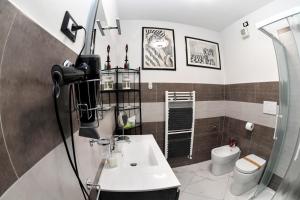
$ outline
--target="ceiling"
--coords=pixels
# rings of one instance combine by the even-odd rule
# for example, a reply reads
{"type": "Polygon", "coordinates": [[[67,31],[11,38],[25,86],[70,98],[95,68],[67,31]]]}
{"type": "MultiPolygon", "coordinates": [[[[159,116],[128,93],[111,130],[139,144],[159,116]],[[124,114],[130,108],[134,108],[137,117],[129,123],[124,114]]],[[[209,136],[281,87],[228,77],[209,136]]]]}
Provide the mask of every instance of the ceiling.
{"type": "Polygon", "coordinates": [[[128,19],[155,20],[169,21],[174,22],[188,24],[202,27],[217,31],[220,31],[237,20],[257,9],[273,1],[274,0],[116,0],[118,13],[121,20],[128,19]]]}

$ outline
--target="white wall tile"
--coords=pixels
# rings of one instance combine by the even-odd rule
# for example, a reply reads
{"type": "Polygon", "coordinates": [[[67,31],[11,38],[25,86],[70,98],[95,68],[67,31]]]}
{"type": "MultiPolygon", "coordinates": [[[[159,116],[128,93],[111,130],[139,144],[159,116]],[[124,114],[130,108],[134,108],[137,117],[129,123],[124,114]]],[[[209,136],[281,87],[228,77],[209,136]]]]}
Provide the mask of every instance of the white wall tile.
{"type": "MultiPolygon", "coordinates": [[[[83,199],[78,183],[69,163],[63,144],[60,144],[39,161],[9,188],[0,198],[0,200],[39,200],[43,199],[52,200],[60,200],[64,199],[81,200],[83,199]]],[[[81,137],[80,138],[76,132],[75,136],[76,150],[78,157],[78,164],[80,176],[83,182],[88,178],[94,179],[100,163],[101,158],[103,158],[105,151],[105,147],[95,145],[91,148],[89,144],[89,139],[81,137]]]]}
{"type": "MultiPolygon", "coordinates": [[[[195,104],[195,117],[196,119],[203,118],[208,118],[224,116],[225,114],[225,101],[197,101],[195,104]]],[[[163,102],[156,102],[154,103],[142,103],[143,122],[154,122],[165,121],[165,103],[163,102]]]]}
{"type": "Polygon", "coordinates": [[[242,102],[230,101],[226,101],[225,106],[225,114],[228,118],[229,117],[242,120],[251,122],[265,126],[274,128],[275,126],[275,116],[273,115],[264,114],[263,111],[263,104],[254,103],[242,102]]]}

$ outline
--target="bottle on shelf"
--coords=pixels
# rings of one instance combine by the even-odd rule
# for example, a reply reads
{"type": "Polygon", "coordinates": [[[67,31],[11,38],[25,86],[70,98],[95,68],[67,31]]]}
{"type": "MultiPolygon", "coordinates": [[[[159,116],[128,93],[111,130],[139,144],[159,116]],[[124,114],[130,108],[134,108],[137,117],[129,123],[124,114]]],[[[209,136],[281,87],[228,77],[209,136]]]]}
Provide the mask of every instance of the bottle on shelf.
{"type": "Polygon", "coordinates": [[[105,67],[106,70],[110,70],[111,68],[111,66],[110,61],[111,63],[109,54],[110,52],[110,45],[108,45],[107,48],[107,58],[106,62],[105,67]]]}
{"type": "Polygon", "coordinates": [[[129,69],[128,54],[127,56],[128,52],[128,44],[126,44],[125,49],[126,54],[125,58],[124,69],[129,69]]]}

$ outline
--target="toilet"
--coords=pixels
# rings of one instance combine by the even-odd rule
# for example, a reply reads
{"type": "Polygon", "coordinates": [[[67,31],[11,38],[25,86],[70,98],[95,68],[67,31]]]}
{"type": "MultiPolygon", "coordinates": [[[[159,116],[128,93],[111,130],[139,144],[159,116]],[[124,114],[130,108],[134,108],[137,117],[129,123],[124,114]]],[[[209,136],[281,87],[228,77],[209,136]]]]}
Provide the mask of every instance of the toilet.
{"type": "Polygon", "coordinates": [[[239,159],[240,153],[241,152],[238,146],[230,147],[229,145],[225,145],[225,146],[218,147],[213,149],[211,152],[212,163],[212,167],[211,170],[213,175],[219,176],[230,172],[233,171],[236,161],[239,159]]]}
{"type": "Polygon", "coordinates": [[[238,196],[248,191],[257,185],[265,168],[266,160],[263,159],[253,154],[251,154],[247,156],[238,160],[235,165],[233,177],[233,181],[231,185],[231,193],[236,196],[238,196]]]}

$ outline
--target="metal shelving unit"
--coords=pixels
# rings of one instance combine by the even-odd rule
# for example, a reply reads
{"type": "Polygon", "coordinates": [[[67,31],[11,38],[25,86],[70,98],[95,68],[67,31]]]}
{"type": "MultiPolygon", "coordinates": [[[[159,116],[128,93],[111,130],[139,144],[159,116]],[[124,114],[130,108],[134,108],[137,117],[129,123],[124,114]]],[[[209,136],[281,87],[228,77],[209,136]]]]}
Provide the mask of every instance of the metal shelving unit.
{"type": "Polygon", "coordinates": [[[112,90],[104,90],[102,82],[101,91],[102,103],[103,105],[107,104],[115,107],[115,123],[116,125],[114,135],[122,135],[122,128],[118,126],[118,117],[120,112],[126,112],[129,118],[133,116],[136,116],[135,126],[124,130],[126,135],[138,134],[142,134],[142,122],[141,99],[141,85],[140,68],[134,69],[126,69],[117,67],[109,70],[101,70],[101,81],[107,76],[112,77],[114,82],[112,90]],[[123,89],[123,80],[125,77],[130,80],[130,89],[123,89]]]}

